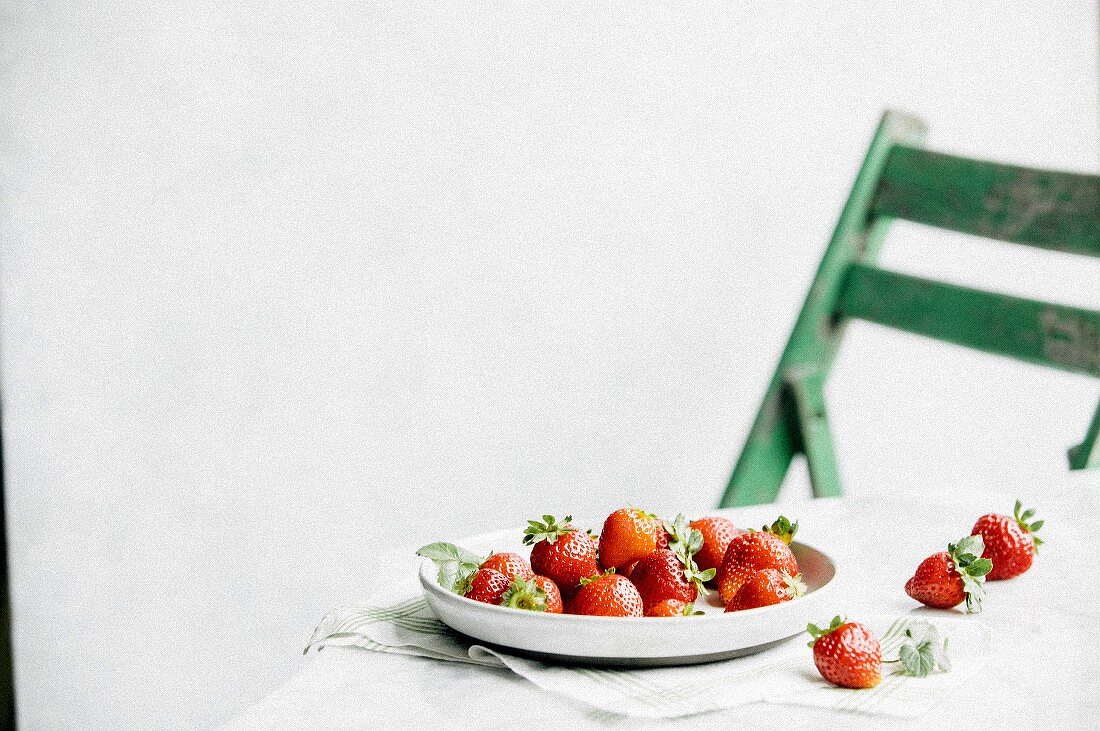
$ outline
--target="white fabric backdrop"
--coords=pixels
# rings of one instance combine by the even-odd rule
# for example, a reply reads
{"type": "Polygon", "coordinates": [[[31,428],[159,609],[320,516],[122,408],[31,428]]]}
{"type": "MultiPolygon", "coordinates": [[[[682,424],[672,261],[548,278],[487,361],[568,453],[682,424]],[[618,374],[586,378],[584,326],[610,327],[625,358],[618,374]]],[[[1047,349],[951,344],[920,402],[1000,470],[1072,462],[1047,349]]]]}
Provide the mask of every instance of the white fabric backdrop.
{"type": "MultiPolygon", "coordinates": [[[[307,632],[326,609],[353,601],[372,580],[371,560],[382,546],[516,523],[532,512],[600,513],[628,501],[674,509],[681,494],[718,497],[880,111],[891,104],[923,115],[931,124],[930,145],[979,157],[1097,172],[1097,15],[1095,2],[978,2],[938,9],[910,3],[732,8],[729,3],[455,4],[240,2],[128,2],[12,2],[0,8],[0,261],[2,280],[4,426],[21,718],[30,727],[194,727],[229,717],[294,671],[307,632]]],[[[840,358],[829,392],[848,493],[872,495],[907,480],[1041,496],[1049,486],[1097,487],[1100,476],[1065,472],[1064,449],[1080,439],[1100,394],[1097,383],[856,325],[840,358]]],[[[1098,265],[908,227],[893,234],[884,259],[898,268],[1096,307],[1098,265]]]]}

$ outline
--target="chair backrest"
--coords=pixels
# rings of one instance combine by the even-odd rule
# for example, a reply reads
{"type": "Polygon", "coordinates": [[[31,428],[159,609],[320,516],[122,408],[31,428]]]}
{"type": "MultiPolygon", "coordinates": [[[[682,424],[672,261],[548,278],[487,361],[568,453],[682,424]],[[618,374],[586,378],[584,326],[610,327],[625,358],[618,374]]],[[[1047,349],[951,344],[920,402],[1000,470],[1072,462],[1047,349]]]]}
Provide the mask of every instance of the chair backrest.
{"type": "MultiPolygon", "coordinates": [[[[888,111],[881,121],[723,497],[722,507],[774,501],[794,455],[805,454],[815,497],[840,495],[841,489],[822,391],[847,319],[858,318],[985,351],[1077,373],[1100,377],[1100,311],[1069,307],[978,290],[892,272],[874,265],[889,222],[896,218],[1005,241],[1100,258],[1100,177],[1038,170],[967,159],[921,149],[925,128],[919,119],[888,111]]],[[[1069,451],[1071,470],[1100,466],[1100,407],[1082,443],[1069,451]]]]}

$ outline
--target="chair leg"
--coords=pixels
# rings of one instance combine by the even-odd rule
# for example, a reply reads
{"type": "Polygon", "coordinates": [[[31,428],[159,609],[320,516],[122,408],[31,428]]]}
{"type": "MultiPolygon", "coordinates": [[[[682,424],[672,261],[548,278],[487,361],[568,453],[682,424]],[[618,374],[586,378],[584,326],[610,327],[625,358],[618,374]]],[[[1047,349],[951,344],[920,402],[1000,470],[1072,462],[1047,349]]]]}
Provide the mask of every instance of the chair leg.
{"type": "Polygon", "coordinates": [[[840,497],[842,491],[832,438],[825,407],[824,394],[825,372],[820,370],[790,369],[785,375],[785,380],[798,414],[799,448],[806,456],[814,497],[840,497]]]}
{"type": "Polygon", "coordinates": [[[12,622],[10,596],[4,487],[3,482],[3,451],[0,445],[0,728],[14,729],[16,725],[13,647],[11,634],[12,622]]]}
{"type": "Polygon", "coordinates": [[[775,419],[771,424],[755,426],[745,444],[729,482],[720,507],[734,507],[774,502],[782,485],[792,459],[796,453],[797,432],[796,413],[784,394],[774,401],[775,419]]]}
{"type": "Polygon", "coordinates": [[[1099,405],[1083,442],[1069,450],[1069,460],[1070,468],[1074,470],[1093,468],[1100,468],[1100,407],[1099,405]]]}

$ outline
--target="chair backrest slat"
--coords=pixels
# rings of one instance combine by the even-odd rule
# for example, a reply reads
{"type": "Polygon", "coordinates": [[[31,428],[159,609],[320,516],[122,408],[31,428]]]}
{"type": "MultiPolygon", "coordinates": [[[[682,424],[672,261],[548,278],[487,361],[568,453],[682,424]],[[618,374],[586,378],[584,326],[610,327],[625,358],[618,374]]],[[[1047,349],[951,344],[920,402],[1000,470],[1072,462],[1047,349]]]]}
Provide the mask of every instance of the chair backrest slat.
{"type": "MultiPolygon", "coordinates": [[[[968,159],[922,149],[925,127],[917,117],[889,111],[882,118],[730,478],[720,505],[726,506],[775,501],[794,456],[805,455],[815,497],[840,495],[840,477],[827,416],[824,386],[849,319],[857,318],[984,351],[1085,375],[1100,377],[1100,311],[1025,299],[887,271],[875,263],[890,222],[899,218],[945,229],[1068,253],[1100,258],[1100,176],[1038,170],[968,159]]],[[[1100,408],[1081,443],[1068,451],[1070,469],[1100,468],[1100,408]]]]}
{"type": "Polygon", "coordinates": [[[890,154],[872,204],[872,214],[904,219],[970,234],[1054,250],[1100,257],[1100,179],[1094,176],[1031,169],[958,157],[907,146],[896,146],[890,154]]]}
{"type": "Polygon", "coordinates": [[[1034,301],[906,275],[863,264],[852,264],[838,304],[839,314],[869,321],[988,352],[1073,372],[1100,376],[1100,312],[1034,301]]]}

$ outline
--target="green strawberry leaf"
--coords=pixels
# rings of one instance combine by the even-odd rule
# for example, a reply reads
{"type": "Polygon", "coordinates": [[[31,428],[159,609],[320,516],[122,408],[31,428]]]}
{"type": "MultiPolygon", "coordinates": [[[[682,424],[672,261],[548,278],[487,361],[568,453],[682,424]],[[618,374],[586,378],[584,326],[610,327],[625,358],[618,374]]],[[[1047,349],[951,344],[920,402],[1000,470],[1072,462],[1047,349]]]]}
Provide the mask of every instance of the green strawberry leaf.
{"type": "Polygon", "coordinates": [[[438,562],[443,561],[478,562],[482,562],[482,558],[463,548],[447,542],[436,542],[424,546],[417,550],[416,555],[438,562]]]}
{"type": "Polygon", "coordinates": [[[926,622],[914,622],[905,630],[905,637],[909,640],[900,647],[898,660],[889,662],[901,662],[904,673],[916,677],[925,677],[937,670],[944,672],[950,671],[951,665],[947,657],[947,639],[940,640],[939,632],[935,626],[926,622]]]}
{"type": "Polygon", "coordinates": [[[528,527],[524,530],[523,545],[533,545],[538,542],[544,540],[553,545],[562,534],[575,530],[570,524],[572,515],[567,515],[560,524],[552,515],[543,515],[543,521],[528,520],[528,527]]]}
{"type": "MultiPolygon", "coordinates": [[[[1029,509],[1021,512],[1022,505],[1021,501],[1017,500],[1014,511],[1014,516],[1018,525],[1027,533],[1035,533],[1043,527],[1045,520],[1039,520],[1029,523],[1036,513],[1035,509],[1029,509]]],[[[1033,539],[1034,549],[1037,553],[1038,547],[1044,542],[1036,536],[1033,539]]]]}
{"type": "Polygon", "coordinates": [[[485,559],[465,549],[446,542],[437,542],[423,546],[417,550],[416,555],[432,560],[438,566],[437,582],[444,588],[464,596],[469,588],[469,582],[485,559]]]}
{"type": "Polygon", "coordinates": [[[991,560],[986,558],[981,558],[974,561],[966,567],[966,571],[970,576],[978,577],[987,575],[993,569],[993,564],[991,560]]]}
{"type": "Polygon", "coordinates": [[[682,613],[684,617],[685,616],[700,616],[704,615],[704,612],[695,609],[695,606],[694,602],[689,602],[685,607],[682,613]]]}
{"type": "Polygon", "coordinates": [[[966,609],[968,613],[979,613],[982,609],[982,602],[986,595],[981,583],[984,578],[977,578],[964,574],[962,576],[963,586],[966,597],[966,609]]]}
{"type": "Polygon", "coordinates": [[[981,535],[964,536],[964,538],[948,546],[949,555],[954,565],[955,570],[962,580],[966,601],[967,612],[976,613],[981,611],[981,603],[985,596],[982,586],[986,576],[992,569],[993,565],[991,559],[979,558],[985,550],[984,540],[981,535]]]}
{"type": "Polygon", "coordinates": [[[702,546],[702,535],[699,531],[690,528],[690,523],[687,517],[682,513],[677,515],[673,522],[663,521],[663,525],[670,538],[669,549],[678,554],[692,555],[702,546]],[[697,540],[698,546],[693,550],[692,545],[697,540]]]}
{"type": "Polygon", "coordinates": [[[981,535],[971,535],[963,538],[956,543],[953,552],[961,556],[969,555],[974,557],[979,556],[984,552],[984,540],[981,535]]]}

